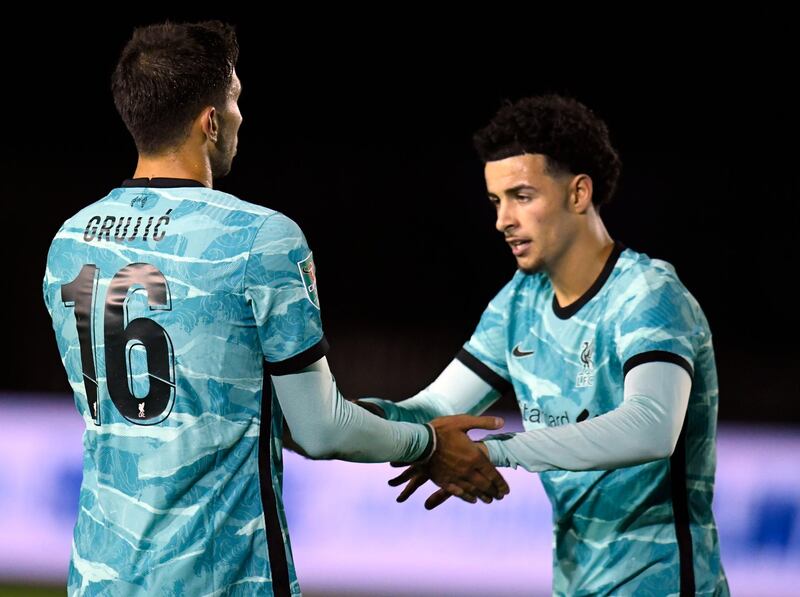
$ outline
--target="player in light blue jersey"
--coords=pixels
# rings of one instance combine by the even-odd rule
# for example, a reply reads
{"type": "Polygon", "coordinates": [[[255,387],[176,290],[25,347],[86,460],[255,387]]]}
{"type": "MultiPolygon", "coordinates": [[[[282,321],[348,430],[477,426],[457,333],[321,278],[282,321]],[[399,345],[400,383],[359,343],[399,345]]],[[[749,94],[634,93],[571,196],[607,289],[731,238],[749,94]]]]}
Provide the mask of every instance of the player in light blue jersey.
{"type": "MultiPolygon", "coordinates": [[[[139,157],[134,177],[65,221],[52,242],[42,289],[76,405],[85,422],[83,479],[68,578],[69,595],[224,596],[299,595],[281,496],[281,432],[284,415],[304,451],[317,458],[340,458],[363,462],[437,460],[436,443],[445,447],[453,436],[466,443],[465,429],[474,426],[497,429],[501,423],[490,417],[449,420],[447,434],[433,426],[388,422],[342,399],[328,367],[313,257],[300,228],[283,214],[212,189],[213,180],[230,171],[242,117],[237,103],[242,88],[235,70],[239,48],[232,28],[219,22],[155,25],[138,29],[123,51],[111,83],[116,105],[135,141],[139,157]]],[[[456,492],[478,485],[489,499],[503,496],[508,486],[484,456],[448,471],[436,481],[456,492]]]]}
{"type": "MultiPolygon", "coordinates": [[[[556,96],[526,98],[502,108],[489,125],[474,137],[483,162],[489,198],[496,208],[496,224],[517,260],[518,271],[488,306],[469,342],[435,382],[416,396],[398,403],[368,398],[392,420],[422,422],[457,413],[482,414],[506,389],[514,389],[526,431],[493,436],[451,454],[449,446],[435,464],[410,467],[391,484],[408,482],[398,499],[405,500],[443,463],[454,462],[464,454],[482,450],[495,465],[538,472],[552,504],[554,528],[553,594],[560,595],[728,595],[728,587],[720,560],[718,536],[712,512],[718,389],[710,329],[702,310],[668,263],[640,254],[611,239],[599,215],[599,207],[612,197],[621,166],[604,123],[578,101],[556,96]]],[[[441,489],[429,497],[425,507],[434,508],[450,495],[441,489]]]]}

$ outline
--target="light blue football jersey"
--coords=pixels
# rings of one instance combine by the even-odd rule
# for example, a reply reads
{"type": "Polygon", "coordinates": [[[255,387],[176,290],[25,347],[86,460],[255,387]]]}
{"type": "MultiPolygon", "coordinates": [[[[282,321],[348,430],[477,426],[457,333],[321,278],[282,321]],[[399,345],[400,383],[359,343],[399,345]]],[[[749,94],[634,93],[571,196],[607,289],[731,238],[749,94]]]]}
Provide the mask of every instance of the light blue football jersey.
{"type": "Polygon", "coordinates": [[[178,596],[299,595],[282,502],[281,411],[269,381],[269,373],[290,373],[320,359],[328,349],[322,331],[313,258],[299,226],[282,214],[184,179],[133,179],[65,221],[50,246],[43,291],[77,409],[85,421],[83,478],[68,581],[70,595],[173,595],[178,596]]]}
{"type": "Polygon", "coordinates": [[[711,507],[714,484],[718,387],[711,333],[701,308],[677,277],[672,265],[617,245],[597,281],[577,302],[560,308],[547,275],[518,272],[489,305],[458,358],[498,389],[513,385],[526,430],[579,422],[612,411],[623,402],[624,375],[636,365],[653,361],[668,361],[684,367],[693,378],[687,416],[673,457],[617,470],[580,472],[550,471],[539,474],[552,505],[554,526],[554,567],[553,592],[557,595],[728,595],[728,587],[720,560],[718,536],[711,507]]]}

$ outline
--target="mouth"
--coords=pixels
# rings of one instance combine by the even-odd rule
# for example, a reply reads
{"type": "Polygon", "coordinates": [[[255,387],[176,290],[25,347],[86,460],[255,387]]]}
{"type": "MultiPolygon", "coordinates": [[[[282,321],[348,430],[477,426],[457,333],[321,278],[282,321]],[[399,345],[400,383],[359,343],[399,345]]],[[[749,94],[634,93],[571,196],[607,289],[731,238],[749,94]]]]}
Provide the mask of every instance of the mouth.
{"type": "Polygon", "coordinates": [[[523,255],[527,252],[530,247],[532,243],[530,240],[524,239],[507,239],[506,243],[507,242],[511,248],[513,254],[518,257],[523,255]]]}

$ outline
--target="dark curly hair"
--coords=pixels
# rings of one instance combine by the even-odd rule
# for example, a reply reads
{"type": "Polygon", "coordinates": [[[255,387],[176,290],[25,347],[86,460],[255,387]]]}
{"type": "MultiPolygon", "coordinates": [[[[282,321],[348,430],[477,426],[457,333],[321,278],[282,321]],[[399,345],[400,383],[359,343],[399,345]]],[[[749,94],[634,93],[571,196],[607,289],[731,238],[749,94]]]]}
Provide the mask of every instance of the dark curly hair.
{"type": "Polygon", "coordinates": [[[621,169],[621,160],[610,142],[606,124],[581,103],[574,99],[556,95],[541,95],[522,99],[514,103],[509,102],[501,108],[487,126],[476,133],[473,139],[476,150],[484,163],[526,153],[542,154],[546,156],[547,170],[550,175],[568,173],[589,175],[593,182],[593,203],[598,206],[608,202],[614,194],[621,169]]]}
{"type": "Polygon", "coordinates": [[[228,93],[239,50],[234,28],[217,20],[196,23],[163,23],[137,28],[123,50],[112,77],[112,91],[115,105],[132,136],[139,152],[145,154],[155,154],[181,143],[188,134],[192,120],[208,105],[221,106],[228,93]]]}

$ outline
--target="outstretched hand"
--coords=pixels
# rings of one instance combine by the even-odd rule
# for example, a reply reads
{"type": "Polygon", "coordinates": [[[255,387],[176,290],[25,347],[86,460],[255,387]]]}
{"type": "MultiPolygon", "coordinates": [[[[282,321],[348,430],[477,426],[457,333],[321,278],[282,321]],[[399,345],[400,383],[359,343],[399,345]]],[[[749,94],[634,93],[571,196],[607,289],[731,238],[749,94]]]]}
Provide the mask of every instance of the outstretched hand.
{"type": "Polygon", "coordinates": [[[474,504],[479,499],[488,504],[494,499],[500,499],[509,493],[508,484],[488,459],[488,451],[481,442],[473,442],[465,433],[470,429],[477,428],[491,430],[499,429],[504,424],[502,419],[490,416],[476,417],[467,414],[435,418],[432,423],[437,439],[437,448],[427,463],[411,465],[398,476],[388,481],[392,487],[407,483],[396,500],[402,503],[429,479],[441,487],[425,501],[426,509],[433,509],[453,495],[474,504]]]}

